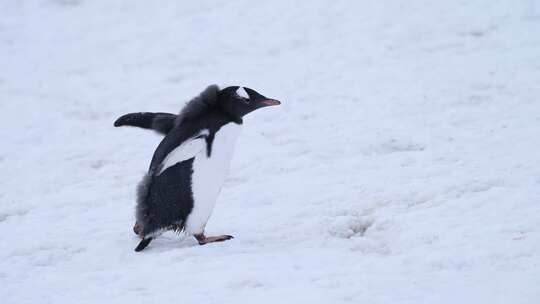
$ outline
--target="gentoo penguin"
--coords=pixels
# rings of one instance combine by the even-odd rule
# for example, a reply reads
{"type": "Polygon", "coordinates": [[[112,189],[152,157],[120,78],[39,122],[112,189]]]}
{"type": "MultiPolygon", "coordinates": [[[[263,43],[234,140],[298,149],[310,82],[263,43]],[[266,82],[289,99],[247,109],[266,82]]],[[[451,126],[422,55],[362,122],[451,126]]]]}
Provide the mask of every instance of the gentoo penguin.
{"type": "Polygon", "coordinates": [[[233,86],[222,89],[213,84],[186,104],[179,114],[141,112],[123,115],[115,121],[114,126],[135,126],[153,130],[165,136],[155,151],[147,173],[139,185],[137,191],[136,222],[133,230],[142,239],[134,251],[141,251],[156,237],[167,230],[182,231],[195,237],[200,245],[232,239],[231,235],[205,236],[204,230],[226,176],[239,130],[243,123],[243,116],[261,107],[280,105],[279,101],[264,96],[249,88],[233,86]]]}

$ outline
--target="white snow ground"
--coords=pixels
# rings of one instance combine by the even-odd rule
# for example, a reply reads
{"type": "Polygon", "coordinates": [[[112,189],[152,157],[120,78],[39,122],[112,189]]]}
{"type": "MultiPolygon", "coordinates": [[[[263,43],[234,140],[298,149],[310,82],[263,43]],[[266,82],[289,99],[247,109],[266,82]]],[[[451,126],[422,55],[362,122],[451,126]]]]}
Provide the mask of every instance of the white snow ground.
{"type": "Polygon", "coordinates": [[[533,1],[193,1],[27,1],[7,0],[0,2],[0,169],[4,177],[0,181],[0,302],[5,303],[540,303],[540,3],[533,1]],[[230,173],[206,232],[234,234],[235,240],[199,247],[193,239],[167,234],[138,255],[133,250],[138,241],[132,232],[135,186],[144,173],[160,137],[146,130],[112,128],[116,116],[132,111],[179,111],[182,104],[212,83],[245,85],[284,102],[281,107],[262,110],[247,117],[230,173]]]}

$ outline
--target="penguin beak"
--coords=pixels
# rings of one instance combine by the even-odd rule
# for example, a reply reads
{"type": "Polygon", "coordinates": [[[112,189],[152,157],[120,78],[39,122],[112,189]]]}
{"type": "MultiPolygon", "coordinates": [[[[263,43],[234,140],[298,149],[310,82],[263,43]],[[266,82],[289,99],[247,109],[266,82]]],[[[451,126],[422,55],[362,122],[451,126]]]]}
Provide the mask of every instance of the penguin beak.
{"type": "Polygon", "coordinates": [[[281,103],[280,101],[272,99],[265,99],[261,101],[260,100],[260,105],[261,103],[263,107],[266,106],[273,106],[280,105],[281,103]]]}
{"type": "Polygon", "coordinates": [[[274,106],[279,105],[282,103],[280,101],[268,98],[260,94],[254,90],[246,87],[244,87],[244,89],[247,93],[248,94],[250,99],[255,102],[256,107],[259,108],[269,106],[274,106]]]}

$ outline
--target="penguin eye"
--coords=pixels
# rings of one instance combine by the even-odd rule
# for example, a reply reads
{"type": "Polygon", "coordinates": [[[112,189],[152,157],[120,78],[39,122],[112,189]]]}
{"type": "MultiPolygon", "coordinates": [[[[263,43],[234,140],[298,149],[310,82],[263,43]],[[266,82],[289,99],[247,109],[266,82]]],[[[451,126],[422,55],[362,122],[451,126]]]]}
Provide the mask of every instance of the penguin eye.
{"type": "Polygon", "coordinates": [[[240,100],[245,104],[249,104],[250,102],[250,100],[246,98],[242,97],[240,97],[240,100]]]}

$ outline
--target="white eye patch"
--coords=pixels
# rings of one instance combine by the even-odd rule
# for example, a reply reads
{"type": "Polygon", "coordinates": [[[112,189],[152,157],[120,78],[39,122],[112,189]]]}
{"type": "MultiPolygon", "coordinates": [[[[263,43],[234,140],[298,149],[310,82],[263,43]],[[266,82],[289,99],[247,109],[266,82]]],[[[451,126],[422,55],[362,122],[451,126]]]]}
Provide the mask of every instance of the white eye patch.
{"type": "Polygon", "coordinates": [[[236,92],[237,95],[244,98],[249,99],[249,96],[243,87],[239,87],[236,92]]]}

